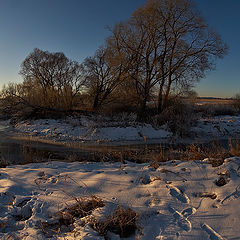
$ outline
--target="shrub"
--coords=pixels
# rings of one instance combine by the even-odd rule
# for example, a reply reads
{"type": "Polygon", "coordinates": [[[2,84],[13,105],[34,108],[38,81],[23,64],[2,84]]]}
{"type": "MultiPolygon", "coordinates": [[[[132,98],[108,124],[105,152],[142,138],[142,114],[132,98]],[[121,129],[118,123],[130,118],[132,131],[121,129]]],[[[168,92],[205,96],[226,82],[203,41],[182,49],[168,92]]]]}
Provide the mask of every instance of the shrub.
{"type": "Polygon", "coordinates": [[[168,106],[164,109],[162,113],[153,117],[152,118],[153,124],[156,126],[160,126],[167,123],[167,127],[172,131],[174,135],[177,135],[182,137],[187,136],[189,131],[188,131],[190,127],[195,125],[198,117],[196,113],[194,113],[192,105],[189,104],[178,98],[177,99],[173,99],[169,102],[168,106]]]}
{"type": "Polygon", "coordinates": [[[236,94],[236,95],[233,100],[233,105],[238,112],[240,112],[240,94],[236,94]]]}
{"type": "Polygon", "coordinates": [[[58,212],[57,214],[59,218],[52,222],[41,222],[40,225],[42,231],[50,237],[58,233],[62,233],[63,228],[65,232],[72,231],[72,226],[76,219],[77,218],[81,218],[89,215],[96,209],[102,207],[104,207],[105,204],[104,204],[103,200],[93,195],[89,198],[75,198],[76,202],[75,204],[68,206],[63,210],[58,212]]]}
{"type": "Polygon", "coordinates": [[[136,223],[138,214],[131,209],[130,208],[126,209],[120,206],[119,205],[112,214],[106,217],[106,219],[101,221],[96,220],[93,224],[93,228],[101,235],[106,236],[108,231],[112,232],[116,234],[120,235],[121,239],[122,237],[126,238],[134,234],[137,229],[137,225],[136,223]]]}
{"type": "MultiPolygon", "coordinates": [[[[66,211],[67,215],[69,215],[73,217],[81,218],[83,217],[91,214],[93,210],[100,207],[104,207],[105,204],[104,204],[103,200],[95,196],[91,196],[91,198],[89,199],[80,198],[76,198],[76,204],[75,204],[71,206],[67,206],[66,211]]],[[[63,215],[65,215],[64,213],[63,215]]]]}
{"type": "Polygon", "coordinates": [[[204,105],[196,106],[195,109],[196,112],[199,112],[203,114],[201,115],[208,117],[221,116],[228,115],[233,116],[231,115],[236,115],[237,111],[236,112],[236,107],[233,106],[235,105],[229,104],[206,104],[204,105]]]}

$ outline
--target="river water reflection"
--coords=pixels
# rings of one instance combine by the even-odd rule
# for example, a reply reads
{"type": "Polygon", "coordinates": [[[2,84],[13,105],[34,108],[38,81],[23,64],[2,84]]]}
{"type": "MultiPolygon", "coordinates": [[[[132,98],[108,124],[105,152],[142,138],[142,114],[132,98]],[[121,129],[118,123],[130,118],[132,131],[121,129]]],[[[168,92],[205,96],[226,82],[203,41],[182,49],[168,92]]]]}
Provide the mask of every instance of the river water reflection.
{"type": "MultiPolygon", "coordinates": [[[[172,151],[172,149],[185,149],[190,144],[178,144],[160,143],[157,139],[147,142],[127,142],[121,145],[118,143],[113,143],[97,144],[96,142],[92,143],[83,143],[77,147],[71,147],[61,144],[52,144],[39,141],[23,140],[17,140],[13,138],[14,132],[11,126],[0,122],[0,153],[1,155],[0,166],[8,165],[23,164],[34,162],[38,162],[55,160],[66,161],[89,161],[100,160],[99,158],[103,153],[114,152],[119,156],[125,151],[140,152],[140,157],[145,157],[147,151],[159,151],[160,148],[166,152],[172,151]]],[[[218,139],[216,143],[227,150],[229,147],[229,139],[218,139]]],[[[209,147],[215,141],[209,142],[206,141],[198,145],[209,147]]],[[[231,141],[234,143],[239,143],[240,141],[235,139],[231,141]]]]}

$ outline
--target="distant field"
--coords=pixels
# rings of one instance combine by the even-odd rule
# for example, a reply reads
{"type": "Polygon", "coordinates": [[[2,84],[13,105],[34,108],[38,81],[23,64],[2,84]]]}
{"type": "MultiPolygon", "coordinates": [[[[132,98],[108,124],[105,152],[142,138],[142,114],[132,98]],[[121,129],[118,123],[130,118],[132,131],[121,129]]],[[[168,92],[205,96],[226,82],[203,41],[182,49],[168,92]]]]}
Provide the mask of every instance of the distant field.
{"type": "Polygon", "coordinates": [[[205,105],[206,104],[232,104],[233,102],[233,100],[232,99],[228,99],[214,98],[198,98],[196,101],[197,104],[205,105]]]}

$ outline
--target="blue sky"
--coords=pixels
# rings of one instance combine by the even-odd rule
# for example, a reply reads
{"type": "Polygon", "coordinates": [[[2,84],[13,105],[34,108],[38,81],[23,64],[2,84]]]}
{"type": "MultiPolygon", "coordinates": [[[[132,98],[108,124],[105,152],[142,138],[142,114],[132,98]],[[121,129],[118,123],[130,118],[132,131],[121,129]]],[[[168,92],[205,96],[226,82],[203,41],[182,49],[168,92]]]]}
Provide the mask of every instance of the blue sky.
{"type": "MultiPolygon", "coordinates": [[[[116,22],[128,19],[133,11],[140,6],[144,4],[145,0],[0,0],[0,86],[8,82],[21,82],[21,77],[18,73],[22,62],[29,53],[36,47],[43,50],[64,52],[67,57],[81,62],[84,58],[93,54],[99,45],[103,44],[105,39],[110,33],[106,26],[113,26],[116,22]]],[[[240,91],[240,63],[239,59],[240,53],[240,30],[239,26],[240,22],[240,13],[239,15],[240,4],[240,0],[195,0],[196,3],[207,22],[220,33],[223,39],[230,46],[229,54],[222,60],[217,60],[216,70],[207,74],[206,78],[201,80],[196,89],[200,96],[230,97],[240,91]]]]}

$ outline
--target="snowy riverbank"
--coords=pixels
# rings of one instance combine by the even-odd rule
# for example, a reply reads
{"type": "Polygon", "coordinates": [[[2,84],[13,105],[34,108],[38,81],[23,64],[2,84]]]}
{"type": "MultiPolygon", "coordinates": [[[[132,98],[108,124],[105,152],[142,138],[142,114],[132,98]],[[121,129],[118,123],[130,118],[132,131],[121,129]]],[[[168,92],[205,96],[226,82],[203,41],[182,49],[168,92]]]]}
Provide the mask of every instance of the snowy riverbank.
{"type": "Polygon", "coordinates": [[[126,121],[122,121],[105,118],[98,119],[96,116],[83,116],[80,118],[68,118],[64,120],[43,119],[31,121],[29,120],[20,122],[15,125],[15,129],[20,132],[25,133],[31,136],[54,140],[55,141],[70,141],[87,142],[91,141],[98,142],[109,142],[140,141],[144,142],[156,139],[160,142],[173,141],[177,142],[182,141],[194,142],[195,141],[209,141],[215,138],[219,139],[222,138],[237,138],[240,134],[240,116],[219,116],[212,118],[203,118],[197,121],[196,125],[188,130],[190,138],[186,139],[180,139],[173,136],[172,132],[168,129],[166,125],[156,128],[149,124],[141,124],[133,120],[126,121]]]}

